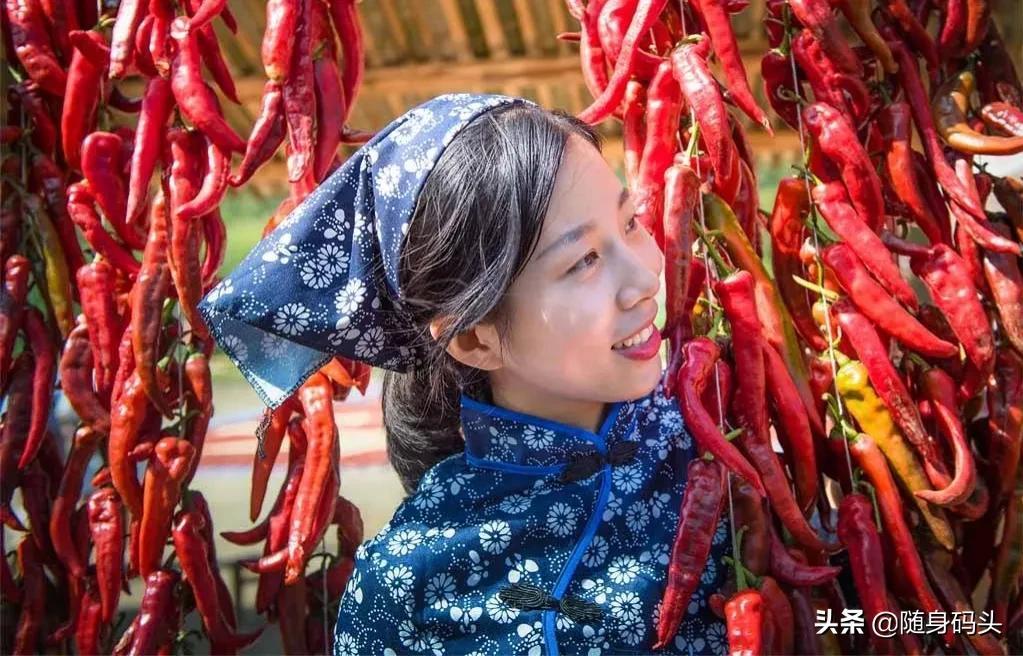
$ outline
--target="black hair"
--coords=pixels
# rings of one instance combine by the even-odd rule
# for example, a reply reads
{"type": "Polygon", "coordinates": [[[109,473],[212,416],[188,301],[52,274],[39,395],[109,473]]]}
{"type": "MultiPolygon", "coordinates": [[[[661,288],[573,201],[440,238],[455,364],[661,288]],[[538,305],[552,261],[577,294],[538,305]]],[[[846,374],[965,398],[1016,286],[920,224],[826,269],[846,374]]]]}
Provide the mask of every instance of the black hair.
{"type": "Polygon", "coordinates": [[[456,135],[430,172],[419,195],[399,264],[399,279],[405,305],[413,317],[418,335],[429,351],[424,366],[406,373],[384,372],[382,402],[388,457],[407,493],[413,493],[425,471],[442,460],[465,449],[461,431],[459,394],[490,399],[487,373],[456,361],[445,349],[451,338],[484,320],[493,321],[503,339],[508,324],[502,308],[505,292],[523,269],[537,244],[569,136],[577,135],[600,151],[601,139],[593,128],[561,110],[548,110],[535,106],[515,104],[501,106],[476,118],[456,135]],[[436,341],[430,334],[429,323],[437,317],[450,317],[436,341]]]}

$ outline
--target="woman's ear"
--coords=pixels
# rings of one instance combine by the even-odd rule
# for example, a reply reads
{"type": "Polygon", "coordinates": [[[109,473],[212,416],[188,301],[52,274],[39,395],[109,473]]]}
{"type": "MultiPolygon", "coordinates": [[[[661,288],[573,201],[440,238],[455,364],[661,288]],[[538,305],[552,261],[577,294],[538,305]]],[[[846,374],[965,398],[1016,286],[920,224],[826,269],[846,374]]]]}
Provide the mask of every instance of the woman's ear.
{"type": "MultiPolygon", "coordinates": [[[[481,370],[492,371],[500,368],[503,363],[500,347],[500,342],[496,327],[490,322],[481,322],[458,334],[447,344],[446,349],[449,354],[461,363],[481,370]]],[[[430,333],[434,340],[438,339],[445,326],[445,319],[438,318],[430,322],[430,333]]]]}

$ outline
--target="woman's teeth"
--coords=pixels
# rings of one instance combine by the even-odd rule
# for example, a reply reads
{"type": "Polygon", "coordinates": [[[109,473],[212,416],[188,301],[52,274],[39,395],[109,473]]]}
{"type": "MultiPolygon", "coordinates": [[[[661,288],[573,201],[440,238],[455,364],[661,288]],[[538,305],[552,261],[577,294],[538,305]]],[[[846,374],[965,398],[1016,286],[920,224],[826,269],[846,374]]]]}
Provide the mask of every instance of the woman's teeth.
{"type": "Polygon", "coordinates": [[[649,326],[632,337],[628,339],[617,343],[613,346],[613,350],[619,350],[628,348],[646,342],[651,336],[654,330],[654,325],[649,326]]]}

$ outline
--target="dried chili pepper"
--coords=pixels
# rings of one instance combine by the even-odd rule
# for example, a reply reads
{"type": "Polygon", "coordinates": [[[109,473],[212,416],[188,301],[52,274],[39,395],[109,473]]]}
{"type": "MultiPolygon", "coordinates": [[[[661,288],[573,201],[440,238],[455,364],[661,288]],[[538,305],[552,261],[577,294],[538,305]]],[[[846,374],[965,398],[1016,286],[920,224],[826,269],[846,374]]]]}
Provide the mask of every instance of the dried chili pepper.
{"type": "Polygon", "coordinates": [[[987,421],[988,433],[987,455],[992,486],[993,506],[997,507],[1013,492],[1014,474],[1018,471],[1023,447],[1023,360],[1007,348],[1001,348],[997,352],[993,378],[988,382],[986,398],[989,414],[987,421]]]}
{"type": "Polygon", "coordinates": [[[821,45],[809,30],[805,29],[798,33],[791,42],[792,54],[818,102],[824,102],[847,115],[858,124],[867,117],[870,110],[870,94],[864,82],[859,78],[844,72],[830,59],[821,45]]]}
{"type": "Polygon", "coordinates": [[[869,1],[865,0],[838,0],[835,4],[864,43],[877,58],[886,72],[892,74],[896,72],[898,67],[887,44],[874,25],[870,15],[871,9],[869,1]]]}
{"type": "Polygon", "coordinates": [[[271,81],[282,82],[288,77],[291,70],[292,54],[295,43],[295,35],[299,20],[300,4],[303,0],[268,0],[266,7],[266,25],[272,27],[264,32],[262,44],[262,61],[266,75],[271,81]]]}
{"type": "Polygon", "coordinates": [[[677,147],[676,143],[679,118],[683,107],[682,95],[678,83],[674,78],[671,63],[666,60],[659,67],[647,91],[646,133],[634,194],[638,220],[663,249],[665,230],[662,213],[664,201],[665,174],[672,165],[677,147]]]}
{"type": "Polygon", "coordinates": [[[94,360],[94,376],[96,390],[105,406],[109,406],[109,400],[118,366],[118,343],[124,328],[116,308],[114,271],[112,266],[105,260],[97,258],[77,271],[76,280],[81,298],[81,303],[94,360]]]}
{"type": "Polygon", "coordinates": [[[607,85],[588,107],[578,114],[578,119],[591,124],[598,123],[615,111],[625,94],[627,83],[636,64],[641,39],[645,37],[660,15],[668,0],[639,0],[628,29],[622,42],[622,47],[607,85]]]}
{"type": "Polygon", "coordinates": [[[163,193],[159,191],[152,204],[149,235],[140,271],[131,292],[131,319],[129,328],[137,375],[146,394],[155,406],[164,416],[171,417],[171,412],[161,392],[156,379],[157,344],[162,323],[163,302],[170,291],[172,282],[168,262],[170,232],[168,212],[163,193]]]}
{"type": "Polygon", "coordinates": [[[657,642],[653,648],[660,649],[672,640],[688,607],[690,598],[697,587],[709,553],[712,539],[724,502],[724,474],[718,462],[693,457],[688,463],[686,488],[679,513],[680,518],[673,544],[666,587],[662,597],[661,611],[657,627],[657,642]]]}
{"type": "Polygon", "coordinates": [[[736,38],[729,19],[725,3],[721,0],[699,0],[689,5],[701,17],[716,56],[720,62],[727,82],[729,93],[736,105],[753,121],[761,125],[769,134],[773,133],[768,117],[756,103],[749,85],[736,38]]]}
{"type": "Polygon", "coordinates": [[[1005,509],[1005,521],[999,546],[993,565],[991,578],[992,582],[988,605],[994,612],[995,621],[1002,624],[1007,623],[1009,602],[1020,589],[1020,581],[1023,576],[1023,475],[1017,470],[1014,490],[1005,509]]]}
{"type": "Polygon", "coordinates": [[[740,271],[715,284],[714,290],[723,306],[725,314],[732,326],[732,348],[736,363],[737,386],[732,406],[738,423],[747,430],[738,438],[740,447],[744,450],[759,473],[772,505],[781,520],[799,543],[814,549],[823,549],[823,544],[812,528],[807,524],[791,491],[777,457],[771,449],[767,417],[765,364],[763,350],[762,328],[756,314],[753,276],[748,272],[740,271]]]}
{"type": "Polygon", "coordinates": [[[254,455],[252,476],[250,490],[250,520],[254,522],[260,514],[269,478],[284,438],[290,418],[298,407],[297,397],[292,396],[272,412],[268,410],[269,418],[266,430],[262,437],[262,453],[257,449],[254,455]]]}
{"type": "Polygon", "coordinates": [[[328,4],[333,25],[340,41],[344,66],[342,70],[342,88],[346,103],[346,119],[350,113],[361,87],[365,64],[363,33],[355,0],[329,0],[328,4]]]}
{"type": "Polygon", "coordinates": [[[771,549],[770,534],[770,521],[763,503],[763,499],[748,482],[740,479],[731,479],[731,508],[733,512],[732,520],[737,530],[742,532],[740,557],[744,568],[758,577],[767,574],[771,549]]]}
{"type": "MultiPolygon", "coordinates": [[[[812,566],[795,559],[788,551],[773,527],[769,525],[769,570],[772,576],[778,580],[791,586],[810,587],[823,584],[835,580],[842,568],[833,566],[812,566]]],[[[742,563],[747,564],[745,556],[742,563]]]]}
{"type": "Polygon", "coordinates": [[[72,533],[71,518],[81,492],[86,468],[98,446],[101,434],[89,427],[81,427],[76,432],[60,482],[60,486],[51,510],[49,525],[49,534],[57,556],[75,578],[81,579],[85,574],[87,556],[84,562],[76,546],[72,533]]]}
{"type": "Polygon", "coordinates": [[[701,139],[706,147],[714,174],[714,189],[728,203],[734,200],[740,183],[739,156],[729,129],[729,117],[720,91],[708,67],[709,41],[700,37],[696,42],[682,44],[671,53],[671,60],[675,76],[699,126],[701,139]]]}
{"type": "Polygon", "coordinates": [[[272,157],[284,139],[286,126],[283,110],[283,100],[281,83],[269,79],[264,87],[259,114],[255,122],[247,144],[244,156],[237,172],[230,176],[229,181],[232,186],[239,187],[249,180],[258,168],[272,157]]]}
{"type": "Polygon", "coordinates": [[[798,21],[806,28],[812,32],[816,40],[821,43],[830,58],[846,73],[861,78],[863,77],[863,69],[860,61],[841,32],[838,23],[835,19],[827,2],[823,0],[795,0],[788,3],[789,8],[798,21]]]}
{"type": "Polygon", "coordinates": [[[206,248],[201,270],[201,275],[203,283],[203,292],[206,293],[211,286],[219,269],[223,264],[226,254],[226,227],[218,209],[203,217],[203,236],[206,244],[206,248]]]}
{"type": "Polygon", "coordinates": [[[34,357],[34,369],[32,387],[31,421],[18,466],[23,469],[34,459],[45,437],[45,431],[49,419],[55,375],[57,370],[57,355],[44,319],[38,309],[29,306],[24,313],[24,329],[28,342],[28,346],[34,357]]]}
{"type": "Polygon", "coordinates": [[[7,391],[7,400],[2,440],[0,438],[0,502],[5,524],[16,530],[26,530],[9,509],[13,493],[21,478],[21,471],[18,464],[31,424],[32,417],[33,381],[35,366],[33,355],[30,349],[24,349],[15,360],[10,373],[7,391]]]}
{"type": "Polygon", "coordinates": [[[174,546],[185,577],[193,592],[195,601],[210,640],[213,653],[232,652],[251,643],[262,633],[262,629],[248,634],[236,634],[227,621],[218,595],[216,579],[208,552],[209,546],[203,534],[207,529],[206,520],[198,510],[184,510],[178,512],[174,519],[173,534],[174,546]]]}
{"type": "Polygon", "coordinates": [[[765,343],[763,347],[768,393],[773,404],[778,421],[776,428],[780,438],[784,439],[786,454],[791,456],[790,467],[793,472],[797,499],[804,513],[808,513],[813,507],[818,491],[818,478],[813,437],[809,420],[798,391],[787,370],[779,354],[770,346],[765,343]]]}
{"type": "MultiPolygon", "coordinates": [[[[856,420],[863,432],[870,436],[883,452],[896,476],[910,493],[920,490],[930,489],[927,477],[915,454],[898,429],[888,410],[870,384],[867,368],[859,361],[850,361],[840,367],[835,382],[836,388],[849,412],[856,420]]],[[[955,542],[951,528],[942,510],[915,495],[913,500],[922,517],[939,543],[951,550],[955,542]]]]}
{"type": "Polygon", "coordinates": [[[1005,102],[996,101],[987,104],[981,109],[980,116],[989,129],[1006,136],[1023,137],[1023,110],[1005,102]]]}
{"type": "MultiPolygon", "coordinates": [[[[859,493],[846,496],[842,501],[839,507],[838,536],[848,551],[855,586],[868,621],[872,622],[879,613],[890,612],[888,604],[884,565],[878,528],[874,523],[873,507],[869,499],[859,493]]],[[[871,631],[870,641],[878,651],[887,651],[887,640],[871,631]]]]}
{"type": "Polygon", "coordinates": [[[146,583],[137,619],[130,636],[130,654],[150,654],[155,653],[166,632],[166,625],[170,618],[178,615],[174,608],[177,594],[176,590],[181,580],[181,576],[177,571],[160,569],[154,571],[146,577],[146,583]]]}
{"type": "Polygon", "coordinates": [[[798,84],[794,76],[790,62],[789,57],[776,48],[772,48],[762,58],[760,64],[761,75],[764,81],[765,96],[775,113],[782,118],[791,129],[798,130],[799,118],[799,105],[795,97],[798,92],[798,84]]]}
{"type": "MultiPolygon", "coordinates": [[[[74,226],[68,214],[66,204],[66,193],[63,173],[53,160],[43,153],[35,153],[32,157],[32,185],[41,190],[54,228],[64,254],[68,271],[73,273],[86,263],[75,232],[74,226]]],[[[77,296],[77,290],[72,286],[72,291],[77,296]]]]}
{"type": "Polygon", "coordinates": [[[170,82],[160,77],[153,77],[147,81],[136,131],[136,144],[131,161],[131,168],[126,205],[126,221],[134,224],[144,209],[150,180],[158,159],[162,152],[167,122],[171,115],[174,105],[170,82]]]}
{"type": "Polygon", "coordinates": [[[3,289],[0,293],[0,382],[0,388],[6,389],[11,369],[11,358],[16,338],[21,328],[28,291],[30,264],[27,258],[19,254],[14,254],[7,259],[4,268],[3,289]]]}
{"type": "Polygon", "coordinates": [[[22,576],[22,602],[12,650],[13,654],[28,654],[41,653],[38,646],[43,628],[43,620],[46,610],[46,594],[47,580],[43,570],[42,555],[31,536],[24,536],[17,548],[18,568],[22,576]]]}
{"type": "Polygon", "coordinates": [[[143,509],[142,488],[137,478],[135,465],[129,458],[129,453],[135,446],[141,428],[146,417],[147,397],[137,371],[133,371],[126,379],[123,388],[112,403],[111,430],[108,441],[108,461],[113,485],[128,508],[133,518],[141,518],[143,509]]]}
{"type": "MultiPolygon", "coordinates": [[[[1002,333],[1019,353],[1023,354],[1023,274],[1019,267],[1018,259],[1013,255],[984,249],[982,261],[984,275],[993,302],[1001,319],[1000,327],[1002,333]]],[[[992,223],[990,227],[998,234],[1007,239],[1011,238],[1009,229],[1001,223],[992,223]]]]}
{"type": "Polygon", "coordinates": [[[228,152],[245,152],[245,143],[233,130],[224,118],[217,103],[216,96],[201,75],[199,47],[197,37],[189,32],[186,18],[180,17],[172,22],[170,34],[177,46],[177,52],[173,61],[171,79],[171,86],[174,97],[183,115],[197,128],[224,150],[228,152]]]}
{"type": "Polygon", "coordinates": [[[666,321],[665,330],[670,333],[676,325],[682,325],[686,319],[685,312],[686,292],[689,286],[691,268],[693,231],[692,224],[695,209],[699,199],[699,179],[694,171],[677,157],[674,163],[664,175],[664,214],[662,223],[664,235],[666,290],[666,321]]]}
{"type": "Polygon", "coordinates": [[[342,76],[336,61],[329,57],[320,56],[315,59],[313,65],[313,77],[316,96],[316,124],[314,142],[313,175],[316,180],[324,180],[336,157],[337,149],[341,142],[343,122],[348,112],[346,99],[343,95],[342,76]]]}
{"type": "Polygon", "coordinates": [[[87,182],[82,181],[68,186],[68,201],[67,208],[72,221],[82,232],[86,240],[96,252],[104,257],[117,269],[131,276],[137,275],[141,266],[127,248],[118,242],[107,232],[94,208],[94,196],[87,182]]]}
{"type": "Polygon", "coordinates": [[[813,200],[831,229],[852,248],[863,263],[886,289],[897,298],[911,308],[916,308],[918,304],[916,294],[902,276],[880,238],[846,200],[846,191],[838,182],[817,184],[812,191],[813,200]]]}
{"type": "Polygon", "coordinates": [[[287,159],[288,178],[291,183],[300,180],[313,165],[316,113],[309,110],[316,102],[311,38],[312,0],[295,0],[298,17],[295,33],[287,38],[294,40],[289,73],[283,82],[283,109],[288,127],[290,148],[287,159]]]}
{"type": "MultiPolygon", "coordinates": [[[[973,605],[964,592],[960,585],[952,574],[952,560],[951,555],[939,550],[931,550],[924,554],[923,562],[932,582],[951,612],[973,612],[973,605]]],[[[979,654],[994,655],[999,655],[1005,652],[994,635],[990,633],[966,632],[965,637],[979,654]]]]}
{"type": "Polygon", "coordinates": [[[67,259],[63,252],[57,232],[53,224],[42,208],[40,199],[33,195],[23,198],[25,209],[32,217],[41,249],[44,265],[44,297],[53,313],[60,336],[65,337],[73,327],[74,319],[72,308],[73,296],[70,273],[67,267],[67,259]]]}
{"type": "Polygon", "coordinates": [[[763,640],[762,629],[764,621],[764,605],[763,598],[760,592],[754,588],[748,588],[732,595],[725,603],[724,607],[729,653],[735,655],[752,656],[765,653],[765,647],[767,643],[763,640]]]}
{"type": "MultiPolygon", "coordinates": [[[[21,63],[30,78],[49,94],[58,97],[63,95],[67,81],[65,70],[55,53],[46,27],[45,20],[38,3],[31,0],[5,0],[7,22],[13,47],[13,53],[21,63]]],[[[8,49],[8,57],[12,54],[8,49]]]]}
{"type": "Polygon", "coordinates": [[[703,337],[698,337],[683,344],[684,362],[679,370],[678,383],[680,408],[689,428],[700,447],[710,452],[723,463],[725,467],[751,483],[761,495],[766,494],[758,473],[734,445],[727,441],[702,403],[701,395],[707,384],[719,355],[719,348],[713,341],[703,337]]]}
{"type": "MultiPolygon", "coordinates": [[[[38,84],[30,79],[9,86],[8,97],[11,102],[19,107],[28,120],[32,128],[29,135],[32,143],[49,157],[53,154],[58,140],[58,127],[55,123],[38,84]]],[[[16,126],[5,126],[10,129],[16,126]]],[[[93,88],[92,93],[97,93],[93,88]]]]}
{"type": "Polygon", "coordinates": [[[145,3],[141,0],[126,0],[118,5],[117,17],[115,21],[111,38],[111,54],[110,77],[115,79],[125,76],[133,60],[134,47],[134,35],[145,12],[145,3]]]}
{"type": "Polygon", "coordinates": [[[194,475],[202,455],[205,438],[214,410],[213,404],[212,383],[208,358],[202,353],[193,353],[187,357],[184,367],[184,376],[191,392],[191,400],[194,404],[189,410],[196,413],[188,427],[188,437],[195,450],[195,455],[189,471],[184,480],[184,485],[188,485],[194,475]]]}
{"type": "Polygon", "coordinates": [[[937,368],[931,368],[920,374],[920,388],[930,403],[940,429],[951,443],[955,461],[955,475],[946,489],[932,491],[924,490],[916,491],[916,495],[938,505],[954,505],[965,502],[975,489],[976,469],[969,443],[958,415],[955,382],[947,373],[937,368]]]}
{"type": "Polygon", "coordinates": [[[911,118],[909,105],[900,101],[885,106],[878,114],[878,123],[884,140],[885,158],[885,168],[889,182],[897,197],[909,211],[910,216],[923,231],[931,243],[950,243],[950,229],[947,222],[940,222],[939,217],[932,214],[923,192],[917,184],[914,178],[913,158],[910,143],[910,124],[911,118]]]}
{"type": "Polygon", "coordinates": [[[171,532],[172,513],[181,496],[182,485],[195,457],[195,449],[188,441],[173,437],[164,437],[155,445],[154,455],[146,471],[144,488],[143,510],[140,528],[140,542],[139,571],[146,578],[158,568],[165,543],[171,532]]]}
{"type": "Polygon", "coordinates": [[[101,602],[92,586],[86,585],[78,616],[77,616],[74,636],[76,651],[81,654],[97,654],[101,652],[101,639],[105,622],[102,621],[101,602]]]}
{"type": "Polygon", "coordinates": [[[115,489],[105,487],[99,489],[91,494],[88,501],[88,514],[90,534],[95,548],[96,578],[103,622],[108,623],[112,620],[116,612],[121,589],[124,539],[121,498],[115,489]]]}
{"type": "Polygon", "coordinates": [[[623,101],[625,106],[623,113],[623,154],[627,183],[630,188],[634,188],[637,184],[640,164],[644,148],[646,129],[644,119],[646,112],[646,86],[637,80],[633,80],[628,83],[625,96],[623,101]]]}
{"type": "Polygon", "coordinates": [[[969,110],[969,97],[975,86],[975,79],[971,71],[964,71],[950,78],[935,92],[932,104],[932,113],[937,131],[948,144],[960,152],[975,154],[1010,155],[1023,152],[1023,136],[1013,136],[985,135],[978,132],[969,125],[966,115],[969,110]]]}
{"type": "MultiPolygon", "coordinates": [[[[203,145],[210,149],[217,149],[217,145],[206,140],[201,133],[192,131],[174,130],[168,136],[168,159],[170,163],[170,174],[167,178],[169,207],[171,215],[170,246],[167,259],[171,278],[177,293],[180,308],[190,327],[201,340],[207,340],[209,336],[207,327],[197,309],[202,293],[202,278],[200,256],[201,226],[197,220],[183,216],[181,210],[196,198],[202,176],[200,159],[203,145]]],[[[219,170],[209,174],[220,180],[211,182],[211,186],[220,186],[228,172],[228,162],[225,154],[218,150],[215,154],[209,155],[210,159],[217,160],[214,164],[219,170]]],[[[194,209],[203,210],[208,198],[199,200],[200,207],[194,209]]]]}

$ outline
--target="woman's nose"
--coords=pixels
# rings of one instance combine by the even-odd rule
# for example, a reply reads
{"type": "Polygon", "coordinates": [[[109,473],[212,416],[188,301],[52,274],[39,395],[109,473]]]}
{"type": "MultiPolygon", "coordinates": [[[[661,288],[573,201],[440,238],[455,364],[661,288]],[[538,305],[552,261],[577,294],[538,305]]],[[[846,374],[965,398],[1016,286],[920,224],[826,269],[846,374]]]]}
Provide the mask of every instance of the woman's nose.
{"type": "Polygon", "coordinates": [[[660,288],[660,277],[663,267],[664,257],[659,248],[654,245],[650,251],[638,250],[629,250],[625,260],[625,265],[622,270],[623,282],[619,289],[619,303],[622,308],[627,309],[648,298],[654,298],[660,288]],[[651,267],[651,259],[655,262],[657,266],[651,267]]]}

